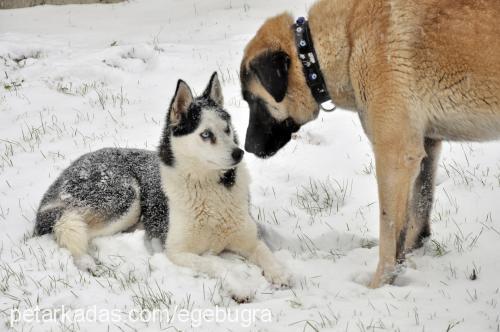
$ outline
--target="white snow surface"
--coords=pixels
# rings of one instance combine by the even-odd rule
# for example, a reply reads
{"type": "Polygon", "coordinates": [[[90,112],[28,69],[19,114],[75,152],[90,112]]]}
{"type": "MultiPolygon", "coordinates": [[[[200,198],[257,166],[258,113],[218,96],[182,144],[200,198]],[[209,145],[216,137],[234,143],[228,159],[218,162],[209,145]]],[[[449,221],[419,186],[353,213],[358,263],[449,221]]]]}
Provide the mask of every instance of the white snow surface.
{"type": "Polygon", "coordinates": [[[163,253],[149,255],[143,244],[143,231],[95,239],[93,249],[108,271],[98,278],[79,271],[66,250],[58,248],[51,236],[32,238],[35,212],[43,194],[59,173],[81,154],[108,146],[156,149],[168,105],[178,79],[182,78],[199,94],[215,69],[220,73],[227,108],[243,141],[248,119],[248,108],[240,94],[238,72],[243,49],[265,18],[289,9],[296,16],[304,15],[312,1],[214,0],[132,0],[120,4],[49,6],[0,11],[0,233],[0,331],[147,331],[172,330],[237,331],[241,329],[267,331],[500,331],[500,143],[444,143],[432,220],[432,238],[425,246],[408,257],[407,267],[393,284],[372,291],[365,286],[376,266],[378,251],[378,203],[372,151],[355,113],[340,110],[321,114],[317,120],[303,127],[295,139],[274,157],[264,161],[246,153],[245,158],[252,176],[252,214],[272,231],[280,248],[275,254],[293,272],[295,283],[293,289],[275,289],[264,280],[259,269],[232,255],[226,255],[233,272],[230,277],[256,293],[253,302],[239,305],[226,296],[218,281],[171,264],[163,253]],[[233,310],[268,310],[272,318],[259,317],[248,324],[241,321],[212,321],[182,320],[174,315],[170,321],[142,321],[130,319],[129,314],[143,309],[198,310],[215,310],[216,306],[233,310]],[[79,309],[116,310],[118,319],[16,321],[14,314],[37,309],[51,313],[64,306],[74,313],[79,309]]]}

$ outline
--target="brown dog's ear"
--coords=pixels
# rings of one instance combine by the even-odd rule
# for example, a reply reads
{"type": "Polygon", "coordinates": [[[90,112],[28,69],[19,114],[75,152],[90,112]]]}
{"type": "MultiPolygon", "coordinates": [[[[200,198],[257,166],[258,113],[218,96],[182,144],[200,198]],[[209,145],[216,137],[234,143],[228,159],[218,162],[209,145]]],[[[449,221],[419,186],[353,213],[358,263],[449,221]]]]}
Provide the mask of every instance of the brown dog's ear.
{"type": "Polygon", "coordinates": [[[281,102],[285,97],[288,86],[288,72],[290,64],[290,57],[284,52],[281,51],[277,52],[266,52],[250,62],[250,69],[256,74],[264,88],[269,92],[277,102],[281,102]]]}
{"type": "Polygon", "coordinates": [[[171,102],[169,112],[169,118],[170,124],[175,126],[181,121],[182,115],[188,111],[190,105],[193,101],[193,96],[191,91],[189,87],[183,80],[178,80],[177,86],[175,94],[171,102]]]}
{"type": "Polygon", "coordinates": [[[214,72],[211,77],[208,85],[203,94],[204,97],[209,98],[219,105],[219,106],[223,107],[224,101],[221,85],[218,78],[217,72],[214,72]]]}

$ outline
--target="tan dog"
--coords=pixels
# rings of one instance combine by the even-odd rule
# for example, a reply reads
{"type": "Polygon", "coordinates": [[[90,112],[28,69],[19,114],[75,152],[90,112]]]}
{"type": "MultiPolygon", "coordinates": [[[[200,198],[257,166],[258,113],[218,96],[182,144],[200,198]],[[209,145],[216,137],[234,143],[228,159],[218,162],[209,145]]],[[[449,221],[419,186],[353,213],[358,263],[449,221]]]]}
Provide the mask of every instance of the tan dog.
{"type": "MultiPolygon", "coordinates": [[[[421,245],[422,239],[430,235],[429,219],[432,201],[436,165],[442,140],[471,141],[492,140],[500,137],[500,0],[321,0],[311,8],[308,19],[313,41],[328,91],[333,101],[342,108],[358,111],[364,130],[372,143],[375,155],[380,207],[380,243],[379,264],[370,286],[377,287],[394,279],[397,265],[403,261],[405,253],[421,245]]],[[[308,86],[299,59],[292,27],[294,20],[288,13],[268,19],[247,46],[241,66],[241,79],[243,96],[250,106],[250,119],[245,146],[248,151],[262,157],[271,156],[290,140],[291,134],[307,122],[317,118],[319,108],[308,86]]]]}

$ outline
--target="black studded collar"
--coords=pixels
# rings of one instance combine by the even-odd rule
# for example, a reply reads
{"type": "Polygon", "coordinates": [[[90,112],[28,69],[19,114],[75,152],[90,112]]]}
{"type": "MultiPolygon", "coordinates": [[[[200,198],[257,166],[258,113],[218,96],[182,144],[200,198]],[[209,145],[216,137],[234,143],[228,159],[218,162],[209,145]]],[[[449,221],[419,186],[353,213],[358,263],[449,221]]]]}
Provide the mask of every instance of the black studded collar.
{"type": "Polygon", "coordinates": [[[331,99],[325,83],[323,75],[321,71],[318,58],[314,48],[314,46],[309,27],[308,21],[303,17],[299,17],[296,22],[292,27],[294,29],[296,46],[297,48],[299,59],[301,61],[306,81],[316,102],[320,105],[322,109],[329,112],[335,110],[336,106],[331,99]]]}

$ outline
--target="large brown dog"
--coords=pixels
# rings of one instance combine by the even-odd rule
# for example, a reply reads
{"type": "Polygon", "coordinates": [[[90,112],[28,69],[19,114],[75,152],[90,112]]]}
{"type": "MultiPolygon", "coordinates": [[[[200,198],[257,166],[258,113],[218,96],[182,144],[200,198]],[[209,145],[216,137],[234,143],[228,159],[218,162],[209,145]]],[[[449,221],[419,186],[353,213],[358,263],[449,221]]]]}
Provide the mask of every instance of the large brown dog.
{"type": "MultiPolygon", "coordinates": [[[[500,0],[323,0],[316,3],[309,12],[309,25],[316,51],[329,93],[334,102],[342,108],[358,111],[364,129],[372,144],[375,155],[380,207],[380,241],[379,264],[370,286],[377,287],[394,279],[397,265],[403,261],[405,253],[421,245],[422,239],[430,235],[429,219],[432,201],[436,165],[442,140],[488,140],[500,137],[500,0]]],[[[250,106],[250,120],[246,140],[246,150],[262,157],[271,156],[291,139],[291,134],[307,122],[317,118],[319,108],[307,85],[299,59],[292,27],[294,20],[288,13],[268,19],[247,46],[241,66],[241,80],[243,96],[250,106]]]]}

